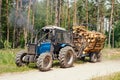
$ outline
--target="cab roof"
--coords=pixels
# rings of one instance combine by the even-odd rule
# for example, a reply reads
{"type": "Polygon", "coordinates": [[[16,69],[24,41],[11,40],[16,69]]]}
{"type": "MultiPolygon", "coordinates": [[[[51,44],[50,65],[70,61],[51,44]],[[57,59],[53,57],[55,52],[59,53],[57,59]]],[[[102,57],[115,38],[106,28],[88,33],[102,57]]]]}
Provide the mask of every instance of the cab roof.
{"type": "Polygon", "coordinates": [[[66,31],[66,29],[56,26],[46,26],[41,29],[55,29],[59,30],[66,31]]]}

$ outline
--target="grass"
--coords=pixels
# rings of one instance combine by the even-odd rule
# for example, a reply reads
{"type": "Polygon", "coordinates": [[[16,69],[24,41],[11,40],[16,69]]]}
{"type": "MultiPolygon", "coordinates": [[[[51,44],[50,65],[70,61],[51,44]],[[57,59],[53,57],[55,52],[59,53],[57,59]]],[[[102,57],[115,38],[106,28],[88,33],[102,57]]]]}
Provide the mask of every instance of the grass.
{"type": "Polygon", "coordinates": [[[21,49],[17,49],[13,50],[15,49],[10,49],[6,50],[2,49],[1,51],[0,49],[0,75],[1,73],[10,72],[18,72],[30,70],[30,68],[25,66],[23,67],[17,67],[15,64],[15,55],[17,54],[14,54],[20,50],[21,49]]]}
{"type": "Polygon", "coordinates": [[[120,59],[120,49],[119,48],[117,49],[110,49],[106,48],[101,51],[103,58],[103,60],[109,60],[120,59]]]}
{"type": "Polygon", "coordinates": [[[90,80],[120,80],[120,72],[112,74],[105,76],[97,77],[90,80]]]}

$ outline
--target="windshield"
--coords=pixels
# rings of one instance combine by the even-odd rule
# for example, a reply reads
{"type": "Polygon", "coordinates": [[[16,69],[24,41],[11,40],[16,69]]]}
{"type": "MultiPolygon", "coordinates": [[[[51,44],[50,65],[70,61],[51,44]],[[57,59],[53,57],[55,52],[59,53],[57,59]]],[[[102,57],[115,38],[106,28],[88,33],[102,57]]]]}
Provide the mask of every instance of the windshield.
{"type": "Polygon", "coordinates": [[[41,30],[40,32],[40,36],[38,36],[39,38],[38,37],[38,42],[43,41],[50,41],[52,37],[52,31],[48,29],[44,29],[46,30],[41,30]]]}

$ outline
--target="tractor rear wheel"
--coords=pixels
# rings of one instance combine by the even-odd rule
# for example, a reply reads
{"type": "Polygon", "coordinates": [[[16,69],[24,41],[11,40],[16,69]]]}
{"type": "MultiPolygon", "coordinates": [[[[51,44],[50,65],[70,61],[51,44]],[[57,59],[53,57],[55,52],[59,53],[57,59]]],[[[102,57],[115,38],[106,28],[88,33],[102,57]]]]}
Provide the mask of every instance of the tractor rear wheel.
{"type": "Polygon", "coordinates": [[[52,55],[49,53],[44,53],[40,55],[37,60],[37,63],[36,63],[39,70],[42,71],[46,71],[50,70],[50,69],[52,66],[53,59],[52,61],[52,55]]]}
{"type": "Polygon", "coordinates": [[[97,62],[97,53],[91,53],[90,56],[90,61],[94,63],[97,62]]]}
{"type": "Polygon", "coordinates": [[[17,53],[16,56],[15,62],[18,67],[20,67],[28,64],[28,63],[23,61],[23,57],[24,59],[27,54],[25,51],[21,51],[17,53]]]}
{"type": "Polygon", "coordinates": [[[73,66],[73,63],[75,59],[75,52],[72,47],[68,46],[67,46],[63,48],[62,48],[59,53],[59,57],[60,65],[62,68],[67,68],[73,66]]]}

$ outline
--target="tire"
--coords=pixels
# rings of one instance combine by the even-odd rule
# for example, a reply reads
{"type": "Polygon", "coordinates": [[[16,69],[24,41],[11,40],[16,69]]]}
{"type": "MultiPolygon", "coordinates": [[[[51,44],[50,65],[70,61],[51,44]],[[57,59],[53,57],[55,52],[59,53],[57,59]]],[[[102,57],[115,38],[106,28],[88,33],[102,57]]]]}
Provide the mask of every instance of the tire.
{"type": "Polygon", "coordinates": [[[50,69],[52,66],[53,59],[52,61],[52,55],[49,53],[44,53],[40,55],[37,60],[37,63],[36,63],[39,70],[42,71],[46,71],[50,70],[50,69]]]}
{"type": "Polygon", "coordinates": [[[97,62],[101,62],[102,60],[102,55],[103,54],[99,53],[97,55],[97,62]]]}
{"type": "Polygon", "coordinates": [[[21,51],[17,53],[16,56],[15,62],[18,67],[20,67],[28,64],[28,63],[23,61],[23,58],[28,54],[24,51],[21,51]]]}
{"type": "Polygon", "coordinates": [[[91,53],[90,56],[90,60],[91,62],[96,63],[97,61],[97,53],[91,53]]]}
{"type": "Polygon", "coordinates": [[[68,46],[67,46],[63,48],[62,48],[59,53],[59,57],[60,65],[61,68],[68,68],[73,66],[73,63],[75,59],[75,52],[72,47],[68,46]]]}

